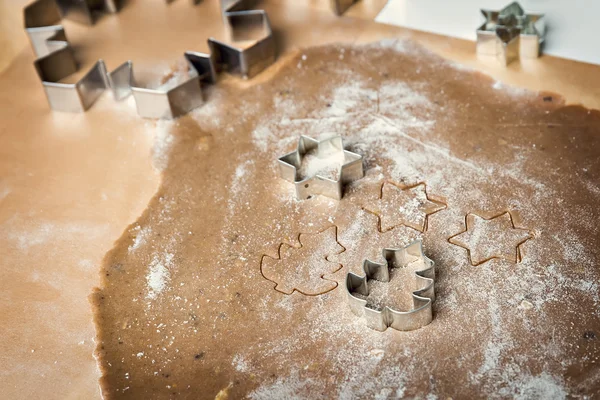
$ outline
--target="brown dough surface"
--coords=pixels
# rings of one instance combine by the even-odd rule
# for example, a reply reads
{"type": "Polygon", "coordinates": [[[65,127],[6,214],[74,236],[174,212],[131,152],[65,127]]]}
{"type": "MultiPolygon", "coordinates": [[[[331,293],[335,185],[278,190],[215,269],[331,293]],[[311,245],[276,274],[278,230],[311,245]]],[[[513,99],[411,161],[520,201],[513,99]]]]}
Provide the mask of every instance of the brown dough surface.
{"type": "MultiPolygon", "coordinates": [[[[141,217],[127,229],[103,262],[101,288],[92,295],[97,327],[98,352],[104,398],[243,398],[276,398],[425,397],[428,393],[443,398],[556,398],[596,393],[599,386],[599,290],[600,112],[563,104],[560,97],[504,87],[480,74],[456,66],[408,42],[386,41],[364,46],[327,46],[308,49],[287,60],[270,80],[242,90],[227,80],[210,91],[207,105],[176,121],[158,123],[156,129],[164,131],[165,161],[161,187],[141,217]],[[346,271],[359,272],[363,258],[378,259],[383,247],[399,247],[419,237],[437,268],[435,315],[432,324],[413,332],[373,331],[347,309],[343,286],[346,271]],[[319,196],[305,201],[295,201],[293,186],[278,177],[276,158],[294,149],[299,134],[322,138],[333,132],[343,136],[347,149],[365,156],[366,177],[347,186],[341,202],[319,196]],[[317,273],[337,282],[337,287],[322,295],[284,294],[260,272],[267,256],[275,263],[283,242],[281,268],[293,269],[303,258],[293,253],[298,250],[312,261],[300,270],[309,281],[317,273]],[[386,181],[408,190],[423,181],[416,192],[380,198],[386,181]],[[471,234],[453,238],[471,251],[448,241],[465,230],[465,219],[473,219],[471,234]],[[474,257],[493,258],[474,267],[474,257]],[[380,230],[379,218],[394,228],[380,230]],[[367,206],[381,202],[377,213],[367,206]],[[331,230],[343,253],[331,240],[331,230]]],[[[287,286],[293,286],[300,277],[291,276],[287,286]]]]}

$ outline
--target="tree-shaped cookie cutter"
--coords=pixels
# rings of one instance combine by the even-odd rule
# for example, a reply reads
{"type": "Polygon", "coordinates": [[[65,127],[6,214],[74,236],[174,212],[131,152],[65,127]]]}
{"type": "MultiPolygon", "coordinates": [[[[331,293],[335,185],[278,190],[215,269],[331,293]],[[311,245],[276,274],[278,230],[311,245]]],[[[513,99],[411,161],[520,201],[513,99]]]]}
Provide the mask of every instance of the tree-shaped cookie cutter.
{"type": "Polygon", "coordinates": [[[399,249],[387,248],[383,250],[383,256],[387,263],[377,263],[367,259],[363,263],[364,276],[360,276],[350,272],[346,275],[346,290],[348,302],[351,310],[354,314],[365,319],[368,327],[380,331],[384,331],[389,327],[401,331],[408,331],[418,329],[432,322],[432,304],[435,300],[434,284],[435,280],[435,269],[434,262],[423,254],[422,242],[418,240],[403,248],[399,249]],[[408,311],[398,311],[386,306],[380,311],[367,306],[367,301],[356,296],[352,293],[358,293],[364,296],[369,296],[368,281],[372,279],[383,282],[390,282],[390,268],[413,266],[415,262],[420,266],[414,273],[413,308],[408,311]]]}
{"type": "Polygon", "coordinates": [[[279,164],[280,176],[289,182],[293,182],[295,186],[297,199],[308,199],[315,195],[324,195],[338,200],[342,198],[344,184],[362,178],[364,174],[361,155],[343,149],[343,141],[341,136],[334,136],[321,140],[316,140],[307,136],[300,136],[296,150],[283,156],[278,159],[279,164]],[[301,167],[303,158],[309,151],[317,150],[317,157],[321,157],[334,151],[343,153],[344,161],[337,179],[332,179],[318,174],[304,178],[300,178],[298,173],[301,167]]]}

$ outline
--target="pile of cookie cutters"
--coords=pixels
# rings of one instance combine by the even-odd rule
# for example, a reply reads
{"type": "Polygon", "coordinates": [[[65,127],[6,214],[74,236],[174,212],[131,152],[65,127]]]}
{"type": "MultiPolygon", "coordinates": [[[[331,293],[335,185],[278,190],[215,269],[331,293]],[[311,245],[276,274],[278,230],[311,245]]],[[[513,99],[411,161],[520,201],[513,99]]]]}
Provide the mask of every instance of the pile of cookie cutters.
{"type": "Polygon", "coordinates": [[[100,59],[77,83],[63,83],[59,81],[78,71],[74,54],[60,21],[64,17],[80,22],[92,24],[92,12],[103,11],[114,13],[118,11],[118,4],[113,0],[88,0],[75,2],[68,0],[38,0],[26,7],[24,11],[25,27],[36,55],[35,67],[43,86],[50,106],[53,110],[71,112],[82,112],[87,110],[106,89],[110,88],[116,100],[121,100],[133,94],[139,116],[150,118],[176,118],[203,104],[202,85],[216,82],[218,72],[224,71],[250,78],[259,73],[276,60],[276,46],[268,16],[264,10],[248,10],[252,0],[221,0],[222,17],[231,38],[231,44],[212,38],[208,39],[210,54],[188,51],[184,55],[190,67],[189,76],[185,81],[167,89],[150,89],[138,85],[134,78],[132,61],[127,61],[111,72],[107,72],[105,63],[100,59]],[[239,47],[234,44],[241,40],[253,40],[251,45],[239,47]],[[257,30],[260,36],[256,40],[257,30]]]}

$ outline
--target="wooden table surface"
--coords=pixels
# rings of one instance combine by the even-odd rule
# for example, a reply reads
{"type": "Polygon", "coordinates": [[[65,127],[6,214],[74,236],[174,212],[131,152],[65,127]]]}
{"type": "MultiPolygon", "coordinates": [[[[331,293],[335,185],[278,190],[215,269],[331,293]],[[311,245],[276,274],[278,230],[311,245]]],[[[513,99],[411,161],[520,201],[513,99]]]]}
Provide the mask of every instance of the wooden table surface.
{"type": "MultiPolygon", "coordinates": [[[[109,130],[101,135],[86,136],[67,128],[73,124],[89,124],[92,132],[95,113],[71,115],[50,112],[43,105],[41,84],[24,85],[32,97],[31,111],[25,108],[11,115],[0,115],[4,122],[0,130],[0,313],[0,360],[3,365],[3,398],[99,398],[97,367],[92,356],[94,331],[87,296],[97,281],[98,267],[102,258],[126,227],[142,212],[158,186],[160,177],[151,163],[152,136],[143,133],[149,122],[140,120],[129,121],[125,132],[109,130]],[[54,126],[49,132],[37,132],[37,137],[28,134],[28,113],[47,113],[54,126]]],[[[500,66],[493,60],[476,58],[474,43],[375,23],[373,19],[384,4],[385,0],[363,0],[342,18],[336,18],[329,12],[327,0],[310,0],[301,5],[292,0],[267,0],[279,13],[274,20],[276,30],[293,31],[281,52],[281,58],[301,47],[336,41],[362,43],[390,37],[416,40],[432,51],[466,66],[491,75],[503,83],[538,91],[550,91],[562,94],[569,103],[579,103],[591,108],[600,108],[600,67],[547,56],[538,59],[512,63],[508,68],[500,66]],[[311,35],[302,35],[301,30],[311,29],[311,35]]],[[[35,74],[31,65],[33,57],[22,28],[22,0],[4,0],[0,5],[0,109],[12,104],[16,78],[24,68],[30,76],[35,74]]],[[[157,10],[165,6],[162,0],[130,0],[126,6],[134,8],[152,2],[157,10]]],[[[187,1],[181,0],[168,6],[179,10],[190,6],[187,1]]],[[[88,53],[82,64],[89,65],[93,60],[88,53]]]]}

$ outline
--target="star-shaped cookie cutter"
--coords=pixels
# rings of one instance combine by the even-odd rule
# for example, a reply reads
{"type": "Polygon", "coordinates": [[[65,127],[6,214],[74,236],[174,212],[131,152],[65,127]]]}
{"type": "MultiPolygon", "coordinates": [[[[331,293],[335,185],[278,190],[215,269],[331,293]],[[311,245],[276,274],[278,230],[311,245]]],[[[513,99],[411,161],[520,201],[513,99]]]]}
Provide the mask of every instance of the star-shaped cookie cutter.
{"type": "Polygon", "coordinates": [[[350,310],[356,315],[365,319],[368,327],[380,331],[384,331],[389,327],[401,331],[408,331],[418,329],[429,324],[433,320],[432,309],[432,304],[435,300],[435,266],[433,261],[423,254],[422,241],[418,240],[403,248],[399,249],[387,248],[383,250],[383,256],[387,263],[377,263],[367,259],[363,263],[364,276],[360,276],[350,272],[346,275],[346,292],[350,310]],[[367,301],[356,296],[352,293],[358,293],[364,296],[369,296],[368,281],[372,279],[383,282],[390,282],[390,268],[401,268],[417,262],[422,267],[414,271],[415,282],[415,289],[412,293],[413,307],[410,311],[398,311],[386,306],[380,311],[367,306],[367,301]]]}
{"type": "Polygon", "coordinates": [[[545,38],[545,23],[543,14],[530,14],[525,12],[518,2],[513,2],[499,11],[483,9],[481,11],[486,20],[477,30],[477,43],[476,50],[479,55],[493,55],[506,65],[518,58],[538,58],[545,38]]]}
{"type": "Polygon", "coordinates": [[[315,195],[324,195],[339,200],[343,197],[343,188],[346,183],[362,178],[364,174],[361,155],[343,149],[343,141],[341,136],[333,136],[323,140],[316,140],[307,136],[302,135],[299,139],[297,149],[294,151],[283,156],[278,159],[280,174],[281,178],[293,183],[295,186],[297,199],[308,199],[315,195]],[[342,152],[344,160],[336,180],[325,176],[318,174],[304,178],[299,178],[299,171],[301,167],[303,157],[308,153],[316,150],[317,158],[322,158],[336,152],[342,152]]]}

